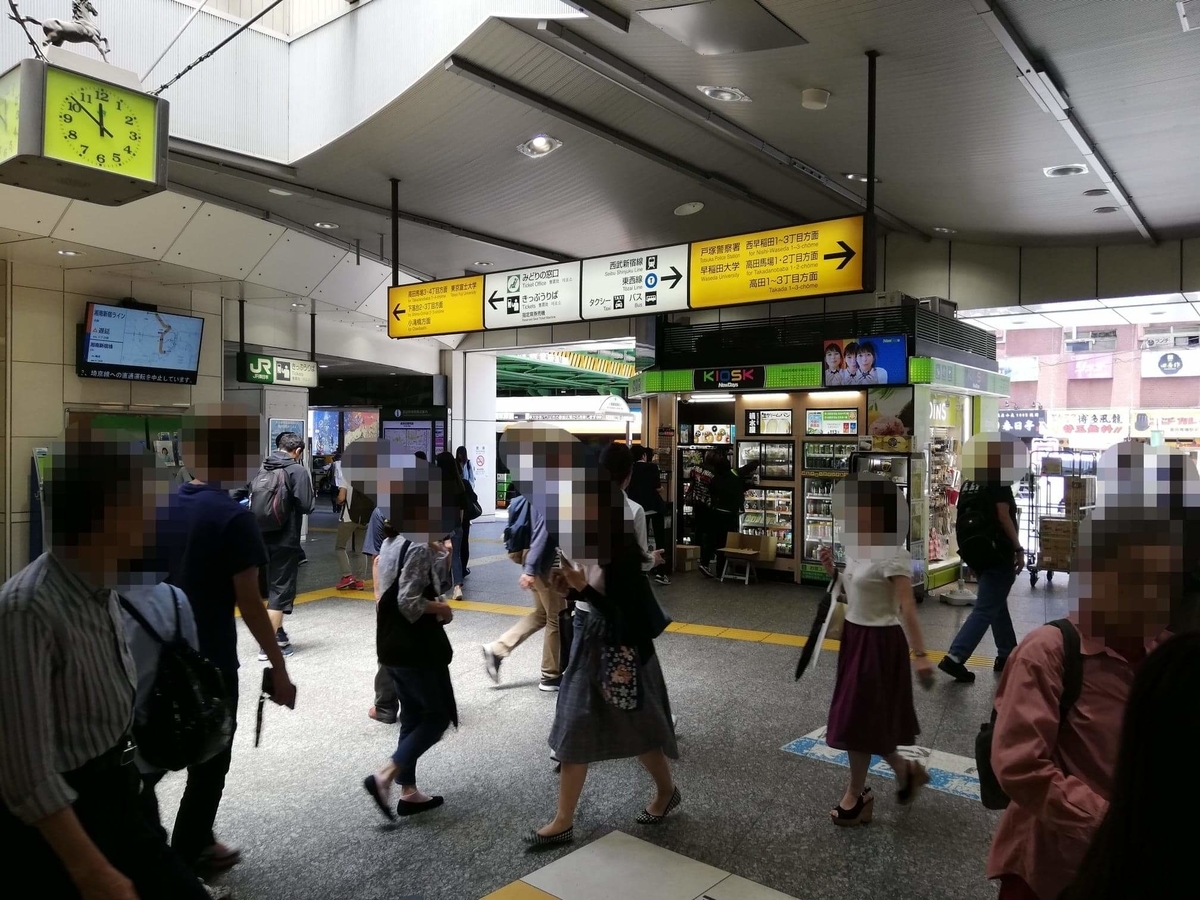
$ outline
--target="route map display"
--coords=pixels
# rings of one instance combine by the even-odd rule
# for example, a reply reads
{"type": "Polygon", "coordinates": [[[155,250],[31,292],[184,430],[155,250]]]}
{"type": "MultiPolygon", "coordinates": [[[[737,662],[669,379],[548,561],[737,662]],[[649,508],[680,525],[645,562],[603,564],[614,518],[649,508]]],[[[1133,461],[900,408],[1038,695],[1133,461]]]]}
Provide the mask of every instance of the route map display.
{"type": "Polygon", "coordinates": [[[77,374],[81,377],[107,378],[177,384],[196,384],[199,356],[204,322],[203,318],[170,314],[153,311],[89,303],[77,357],[77,374]]]}

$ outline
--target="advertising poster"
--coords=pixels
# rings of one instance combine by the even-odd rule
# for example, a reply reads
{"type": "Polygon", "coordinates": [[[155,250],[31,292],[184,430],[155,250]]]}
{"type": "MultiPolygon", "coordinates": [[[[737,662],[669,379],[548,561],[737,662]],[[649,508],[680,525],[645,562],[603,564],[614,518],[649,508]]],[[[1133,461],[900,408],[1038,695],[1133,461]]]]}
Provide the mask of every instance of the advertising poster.
{"type": "Polygon", "coordinates": [[[911,450],[914,424],[914,390],[909,387],[871,388],[867,390],[867,430],[872,450],[906,452],[911,450]]]}
{"type": "Polygon", "coordinates": [[[379,429],[380,417],[378,411],[350,410],[345,413],[344,440],[343,447],[347,447],[354,442],[361,439],[376,440],[379,436],[379,429]]]}
{"type": "Polygon", "coordinates": [[[694,430],[694,438],[693,443],[697,445],[728,445],[734,442],[734,426],[725,424],[717,425],[698,424],[693,426],[694,430]]]}
{"type": "Polygon", "coordinates": [[[826,387],[836,387],[845,386],[854,388],[879,384],[906,384],[908,380],[907,357],[907,338],[903,334],[840,339],[824,340],[823,372],[823,382],[826,387]]]}
{"type": "Polygon", "coordinates": [[[841,436],[858,436],[858,409],[808,409],[807,413],[806,434],[826,436],[834,435],[841,436]]]}
{"type": "Polygon", "coordinates": [[[747,435],[771,435],[788,436],[792,435],[792,410],[748,410],[746,414],[747,428],[747,435]]]}
{"type": "Polygon", "coordinates": [[[154,442],[156,463],[156,468],[172,468],[175,464],[175,460],[174,453],[171,441],[158,440],[154,442]]]}
{"type": "Polygon", "coordinates": [[[304,424],[302,420],[297,420],[278,418],[269,418],[268,423],[269,428],[268,441],[268,454],[274,450],[278,436],[285,432],[292,432],[304,437],[304,424]]]}
{"type": "Polygon", "coordinates": [[[318,410],[311,410],[312,428],[312,451],[314,456],[320,456],[332,454],[339,449],[341,421],[341,414],[339,410],[318,410]]]}

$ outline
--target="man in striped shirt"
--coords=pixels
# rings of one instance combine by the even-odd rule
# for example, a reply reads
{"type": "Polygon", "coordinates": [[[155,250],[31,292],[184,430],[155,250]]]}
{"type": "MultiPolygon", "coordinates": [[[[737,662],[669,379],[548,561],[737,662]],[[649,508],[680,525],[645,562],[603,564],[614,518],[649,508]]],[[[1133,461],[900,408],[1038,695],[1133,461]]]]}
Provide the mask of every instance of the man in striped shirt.
{"type": "Polygon", "coordinates": [[[0,588],[0,844],[9,860],[16,860],[16,881],[33,886],[37,897],[106,900],[165,897],[207,900],[202,885],[145,820],[138,802],[139,782],[131,733],[136,678],[113,585],[140,560],[155,518],[154,492],[147,487],[153,464],[133,449],[85,429],[73,429],[52,456],[45,497],[51,548],[0,588]]]}

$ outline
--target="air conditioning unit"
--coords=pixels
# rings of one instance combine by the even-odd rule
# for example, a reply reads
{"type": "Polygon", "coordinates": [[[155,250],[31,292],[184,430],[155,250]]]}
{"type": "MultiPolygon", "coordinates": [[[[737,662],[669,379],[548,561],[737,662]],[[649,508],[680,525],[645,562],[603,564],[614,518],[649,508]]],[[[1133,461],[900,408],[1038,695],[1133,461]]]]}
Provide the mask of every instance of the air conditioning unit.
{"type": "Polygon", "coordinates": [[[1200,30],[1200,0],[1182,0],[1176,4],[1182,27],[1184,32],[1196,30],[1200,30]]]}
{"type": "Polygon", "coordinates": [[[1067,339],[1064,344],[1068,353],[1091,353],[1094,342],[1091,338],[1084,338],[1082,339],[1067,339]]]}
{"type": "Polygon", "coordinates": [[[919,301],[915,298],[909,296],[899,291],[892,291],[888,292],[880,292],[876,294],[875,303],[875,308],[888,308],[903,307],[917,305],[919,301]]]}
{"type": "Polygon", "coordinates": [[[944,316],[950,318],[955,318],[958,310],[958,304],[941,297],[926,297],[919,300],[919,305],[928,309],[937,315],[944,316]]]}

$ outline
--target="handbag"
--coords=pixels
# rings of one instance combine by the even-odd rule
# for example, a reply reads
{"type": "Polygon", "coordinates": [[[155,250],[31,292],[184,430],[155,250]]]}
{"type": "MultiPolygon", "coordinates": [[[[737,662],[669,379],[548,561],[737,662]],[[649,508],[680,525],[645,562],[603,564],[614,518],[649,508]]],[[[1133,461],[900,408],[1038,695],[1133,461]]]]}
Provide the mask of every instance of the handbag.
{"type": "Polygon", "coordinates": [[[600,689],[606,703],[614,708],[627,711],[636,710],[640,705],[640,682],[638,674],[637,648],[626,645],[605,645],[600,647],[600,689]]]}
{"type": "Polygon", "coordinates": [[[825,638],[831,640],[840,640],[843,632],[843,628],[847,604],[842,600],[836,600],[832,605],[829,618],[829,625],[825,632],[825,638]]]}

